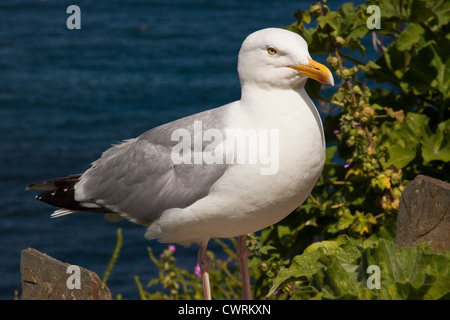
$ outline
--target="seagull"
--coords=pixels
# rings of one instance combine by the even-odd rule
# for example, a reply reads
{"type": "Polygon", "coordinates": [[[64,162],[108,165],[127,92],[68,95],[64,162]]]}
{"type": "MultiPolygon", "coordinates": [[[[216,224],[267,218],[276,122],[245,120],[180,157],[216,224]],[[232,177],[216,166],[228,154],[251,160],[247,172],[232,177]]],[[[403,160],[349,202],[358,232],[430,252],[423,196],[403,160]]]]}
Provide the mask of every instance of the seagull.
{"type": "Polygon", "coordinates": [[[35,198],[58,208],[51,216],[59,217],[82,211],[104,213],[108,220],[126,219],[147,227],[145,237],[165,243],[177,243],[185,246],[199,244],[198,258],[205,300],[211,299],[209,269],[212,262],[207,253],[207,244],[211,237],[221,238],[238,237],[236,248],[241,275],[243,300],[252,298],[247,262],[246,236],[278,222],[300,206],[310,194],[322,171],[325,159],[325,140],[322,123],[318,111],[304,89],[308,77],[325,84],[335,85],[330,69],[310,58],[306,41],[299,34],[280,28],[266,28],[250,34],[243,42],[238,55],[238,71],[241,87],[241,99],[219,107],[188,116],[154,128],[133,139],[126,140],[108,149],[83,173],[29,184],[26,189],[42,191],[35,198]]]}

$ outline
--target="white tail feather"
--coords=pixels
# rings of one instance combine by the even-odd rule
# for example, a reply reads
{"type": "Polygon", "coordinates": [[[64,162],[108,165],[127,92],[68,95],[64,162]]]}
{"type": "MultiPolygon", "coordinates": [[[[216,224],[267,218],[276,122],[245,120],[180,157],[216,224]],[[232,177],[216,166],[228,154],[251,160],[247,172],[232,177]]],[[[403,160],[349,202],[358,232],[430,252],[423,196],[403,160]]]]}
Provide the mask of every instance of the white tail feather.
{"type": "Polygon", "coordinates": [[[51,214],[51,218],[56,218],[68,215],[73,214],[77,212],[79,212],[78,211],[67,209],[58,209],[53,212],[53,214],[51,214]]]}

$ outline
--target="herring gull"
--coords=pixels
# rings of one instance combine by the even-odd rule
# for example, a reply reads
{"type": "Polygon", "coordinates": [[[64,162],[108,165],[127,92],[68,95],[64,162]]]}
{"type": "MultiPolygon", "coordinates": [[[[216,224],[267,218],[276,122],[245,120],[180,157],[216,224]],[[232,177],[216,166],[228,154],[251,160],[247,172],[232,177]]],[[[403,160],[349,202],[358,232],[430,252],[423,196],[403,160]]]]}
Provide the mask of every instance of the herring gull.
{"type": "Polygon", "coordinates": [[[242,44],[238,57],[238,70],[241,87],[241,99],[223,106],[188,116],[152,129],[137,137],[111,147],[83,173],[30,184],[27,189],[42,191],[36,198],[58,208],[51,217],[58,217],[81,211],[105,213],[108,219],[121,217],[147,227],[146,239],[157,239],[161,242],[188,245],[195,243],[199,245],[198,257],[205,299],[211,299],[209,276],[210,259],[206,253],[207,243],[211,237],[238,237],[237,252],[241,273],[243,299],[252,299],[247,264],[246,235],[275,224],[304,202],[321,174],[325,158],[325,142],[323,128],[318,111],[304,89],[307,77],[326,84],[334,85],[332,74],[325,66],[311,59],[305,39],[293,32],[276,28],[268,28],[251,33],[242,44]]]}

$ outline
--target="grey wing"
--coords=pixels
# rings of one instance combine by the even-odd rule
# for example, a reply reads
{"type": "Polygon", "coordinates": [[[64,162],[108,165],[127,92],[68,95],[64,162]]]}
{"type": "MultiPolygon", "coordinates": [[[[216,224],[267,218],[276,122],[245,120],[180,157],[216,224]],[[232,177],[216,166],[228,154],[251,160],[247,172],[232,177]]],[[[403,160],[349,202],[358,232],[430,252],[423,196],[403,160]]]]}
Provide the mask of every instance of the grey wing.
{"type": "Polygon", "coordinates": [[[175,164],[172,160],[171,155],[174,147],[178,142],[171,139],[172,133],[178,129],[187,130],[193,137],[194,121],[200,121],[204,130],[209,128],[224,129],[223,120],[228,109],[224,106],[181,119],[148,131],[136,139],[129,140],[106,151],[82,176],[75,190],[75,199],[80,202],[93,202],[120,214],[137,223],[146,225],[158,218],[164,210],[171,208],[184,208],[207,195],[211,187],[224,173],[228,165],[224,164],[186,163],[175,164]]]}

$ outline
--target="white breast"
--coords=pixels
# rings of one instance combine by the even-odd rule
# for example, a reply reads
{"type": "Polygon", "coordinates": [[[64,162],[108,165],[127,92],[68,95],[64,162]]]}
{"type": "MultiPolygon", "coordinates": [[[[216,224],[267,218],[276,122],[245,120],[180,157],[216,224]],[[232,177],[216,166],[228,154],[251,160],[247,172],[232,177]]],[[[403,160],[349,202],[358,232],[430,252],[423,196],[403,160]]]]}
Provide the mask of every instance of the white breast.
{"type": "Polygon", "coordinates": [[[262,130],[279,130],[278,147],[278,160],[273,155],[272,160],[278,161],[276,174],[267,175],[261,174],[261,169],[269,166],[261,164],[243,164],[231,166],[225,175],[214,184],[209,195],[184,209],[170,209],[165,211],[159,220],[155,222],[149,227],[146,236],[151,239],[157,238],[163,242],[174,242],[187,244],[202,241],[211,237],[229,237],[254,232],[280,221],[302,203],[307,198],[321,173],[325,157],[325,144],[322,125],[317,110],[303,89],[300,93],[293,91],[272,92],[258,105],[250,103],[251,108],[243,101],[234,105],[229,111],[228,123],[230,128],[262,130]]]}

